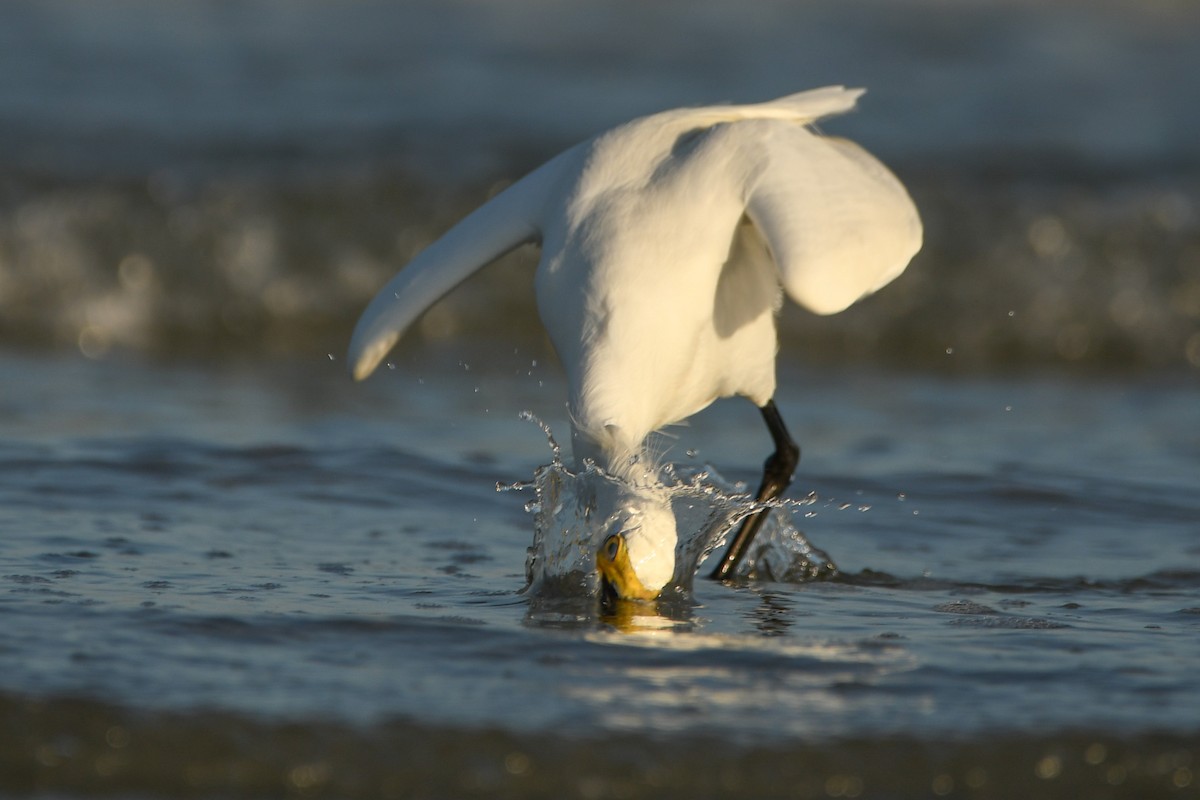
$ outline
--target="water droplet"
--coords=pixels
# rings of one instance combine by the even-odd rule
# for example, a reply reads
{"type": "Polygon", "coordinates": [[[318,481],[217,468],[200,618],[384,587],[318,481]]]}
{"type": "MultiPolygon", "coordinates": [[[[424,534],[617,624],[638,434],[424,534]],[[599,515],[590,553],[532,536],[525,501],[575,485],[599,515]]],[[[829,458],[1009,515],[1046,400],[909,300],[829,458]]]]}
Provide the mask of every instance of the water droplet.
{"type": "Polygon", "coordinates": [[[1061,772],[1062,766],[1061,759],[1055,755],[1050,755],[1041,759],[1035,767],[1035,774],[1040,778],[1047,780],[1051,780],[1057,778],[1061,772]]]}
{"type": "Polygon", "coordinates": [[[1027,235],[1029,243],[1036,254],[1045,259],[1060,259],[1068,253],[1071,247],[1070,237],[1064,224],[1054,216],[1047,215],[1038,218],[1030,225],[1027,235]]]}
{"type": "Polygon", "coordinates": [[[391,370],[395,370],[396,368],[395,364],[393,362],[387,361],[386,364],[387,369],[391,370]]]}
{"type": "Polygon", "coordinates": [[[523,775],[529,770],[530,760],[524,753],[518,752],[514,752],[507,755],[504,760],[505,769],[509,774],[517,776],[523,775]]]}
{"type": "Polygon", "coordinates": [[[901,492],[897,494],[897,500],[901,502],[904,502],[907,498],[905,493],[901,492]]]}
{"type": "Polygon", "coordinates": [[[946,347],[945,351],[946,355],[953,355],[954,351],[954,347],[946,347]]]}
{"type": "Polygon", "coordinates": [[[130,736],[127,730],[120,726],[112,726],[106,731],[105,738],[106,743],[114,749],[122,749],[128,746],[130,742],[130,736]]]}
{"type": "Polygon", "coordinates": [[[336,359],[335,355],[332,353],[327,353],[327,357],[329,361],[335,361],[336,359]]]}
{"type": "Polygon", "coordinates": [[[1084,756],[1085,762],[1093,766],[1103,763],[1107,755],[1107,749],[1105,745],[1101,743],[1094,743],[1086,749],[1084,756]]]}
{"type": "Polygon", "coordinates": [[[695,449],[686,449],[686,456],[689,458],[696,458],[699,452],[695,449]]]}

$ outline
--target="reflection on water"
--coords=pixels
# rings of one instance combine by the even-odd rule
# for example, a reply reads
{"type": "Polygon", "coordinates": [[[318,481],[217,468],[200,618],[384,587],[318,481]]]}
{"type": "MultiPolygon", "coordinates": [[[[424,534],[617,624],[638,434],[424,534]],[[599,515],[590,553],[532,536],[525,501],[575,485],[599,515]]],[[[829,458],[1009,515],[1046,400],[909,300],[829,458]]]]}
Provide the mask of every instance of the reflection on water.
{"type": "MultiPolygon", "coordinates": [[[[1200,364],[1199,6],[1190,0],[948,4],[939,0],[724,3],[365,2],[115,3],[16,0],[0,4],[0,347],[0,738],[0,785],[6,792],[77,797],[838,797],[1186,797],[1199,783],[1200,546],[1196,539],[1200,364]],[[496,189],[569,143],[634,115],[683,104],[763,99],[810,86],[841,82],[868,86],[861,112],[831,124],[882,155],[912,189],[927,226],[926,250],[889,291],[831,319],[784,312],[779,401],[806,450],[790,504],[777,510],[741,580],[721,586],[690,574],[747,505],[738,484],[700,466],[665,475],[689,530],[676,592],[653,605],[600,606],[593,592],[588,495],[613,488],[598,471],[568,471],[517,411],[530,407],[564,431],[561,378],[533,310],[528,251],[465,284],[428,315],[372,384],[350,387],[339,359],[361,306],[403,262],[496,189]],[[535,591],[521,592],[533,537],[535,591]],[[1074,364],[1108,377],[1064,380],[1074,364]]],[[[753,482],[765,447],[755,414],[721,403],[693,420],[676,452],[753,482]]]]}
{"type": "Polygon", "coordinates": [[[628,647],[651,652],[620,671],[618,679],[585,682],[568,689],[570,696],[584,701],[604,716],[605,726],[617,730],[683,731],[694,725],[692,717],[743,716],[748,719],[772,717],[776,735],[802,735],[815,733],[808,721],[815,715],[830,717],[857,713],[861,700],[846,687],[879,685],[898,673],[915,670],[921,663],[898,642],[778,641],[753,635],[706,634],[694,631],[685,636],[672,635],[669,625],[648,623],[645,617],[630,617],[628,628],[617,626],[586,635],[587,640],[608,647],[628,647]]]}
{"type": "MultiPolygon", "coordinates": [[[[694,580],[689,593],[608,609],[584,591],[524,593],[524,563],[534,530],[525,492],[494,492],[547,462],[547,437],[513,413],[519,408],[562,407],[562,387],[518,353],[467,371],[452,360],[424,381],[397,371],[366,387],[351,385],[330,362],[218,372],[117,361],[0,358],[0,383],[23,390],[0,395],[0,717],[0,776],[6,785],[81,794],[305,794],[411,796],[430,785],[453,797],[527,791],[522,781],[545,781],[546,796],[573,796],[584,779],[597,792],[663,797],[659,780],[700,794],[733,774],[729,797],[778,795],[780,777],[813,791],[909,787],[915,797],[972,781],[1002,796],[1043,796],[1051,779],[1064,796],[1148,796],[1193,787],[1200,604],[1194,473],[1200,456],[1194,387],[1182,381],[959,380],[872,372],[781,371],[780,395],[806,449],[791,516],[838,559],[835,577],[797,582],[694,580]]],[[[754,481],[765,435],[753,410],[731,402],[698,417],[676,446],[686,466],[692,443],[706,447],[684,487],[712,460],[754,481]]],[[[740,503],[727,483],[703,497],[740,503]]],[[[564,493],[576,480],[557,465],[564,493]]]]}

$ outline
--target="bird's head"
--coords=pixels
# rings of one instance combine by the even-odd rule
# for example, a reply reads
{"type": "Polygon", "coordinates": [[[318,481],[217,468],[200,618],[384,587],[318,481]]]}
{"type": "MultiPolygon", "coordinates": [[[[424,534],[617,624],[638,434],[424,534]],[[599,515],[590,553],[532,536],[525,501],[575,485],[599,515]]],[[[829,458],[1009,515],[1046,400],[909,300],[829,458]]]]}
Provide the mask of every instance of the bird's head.
{"type": "Polygon", "coordinates": [[[645,502],[627,506],[615,519],[610,533],[604,538],[596,554],[596,563],[600,578],[602,591],[606,596],[620,599],[648,601],[656,599],[673,576],[675,564],[675,549],[677,538],[674,515],[668,503],[645,502]]]}

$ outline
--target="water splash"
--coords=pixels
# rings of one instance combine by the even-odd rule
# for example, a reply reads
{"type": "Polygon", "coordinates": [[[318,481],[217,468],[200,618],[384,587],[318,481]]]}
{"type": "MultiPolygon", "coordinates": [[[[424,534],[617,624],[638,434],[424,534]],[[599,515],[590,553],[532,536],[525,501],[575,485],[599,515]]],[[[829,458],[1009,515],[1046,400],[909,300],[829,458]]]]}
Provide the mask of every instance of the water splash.
{"type": "MultiPolygon", "coordinates": [[[[659,477],[670,499],[679,537],[675,555],[675,572],[663,595],[689,596],[698,568],[711,553],[722,546],[739,521],[762,508],[771,512],[734,577],[738,579],[795,582],[831,577],[838,569],[826,553],[811,545],[803,533],[792,524],[793,511],[818,501],[814,493],[802,499],[760,502],[747,492],[744,485],[726,480],[710,466],[701,467],[666,465],[659,469],[659,477]]],[[[562,451],[548,425],[526,410],[519,417],[540,426],[551,450],[551,463],[538,468],[531,481],[497,486],[498,490],[532,491],[536,496],[526,504],[526,510],[534,515],[534,539],[527,551],[526,569],[527,591],[535,596],[592,596],[600,593],[594,556],[618,506],[618,497],[632,488],[628,483],[588,460],[577,473],[563,464],[562,451]]]]}

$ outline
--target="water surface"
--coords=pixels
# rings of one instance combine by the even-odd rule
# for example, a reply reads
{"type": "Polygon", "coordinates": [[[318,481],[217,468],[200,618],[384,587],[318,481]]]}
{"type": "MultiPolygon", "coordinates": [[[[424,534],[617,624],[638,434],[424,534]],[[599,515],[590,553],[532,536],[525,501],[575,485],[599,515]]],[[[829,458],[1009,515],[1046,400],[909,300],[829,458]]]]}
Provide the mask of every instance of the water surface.
{"type": "MultiPolygon", "coordinates": [[[[793,494],[815,493],[815,503],[797,508],[794,522],[841,567],[836,579],[796,584],[759,581],[730,587],[697,580],[692,602],[665,612],[604,616],[595,602],[532,602],[521,592],[532,524],[519,493],[495,492],[495,484],[527,479],[551,455],[539,428],[497,408],[538,407],[552,420],[563,388],[547,367],[537,382],[509,377],[506,367],[425,373],[420,384],[397,368],[366,389],[352,386],[329,361],[250,371],[214,371],[132,363],[8,357],[1,370],[26,390],[4,404],[0,493],[5,624],[0,632],[0,686],[13,717],[34,723],[79,708],[80,720],[39,736],[14,735],[7,744],[42,760],[18,785],[75,786],[57,766],[115,755],[110,787],[175,794],[184,783],[141,777],[142,758],[164,758],[150,738],[185,734],[219,713],[218,751],[261,730],[281,761],[302,763],[326,729],[356,737],[445,737],[445,759],[422,767],[383,751],[363,768],[380,780],[406,770],[465,792],[450,764],[495,757],[476,732],[493,731],[559,787],[586,772],[588,750],[652,740],[667,765],[701,759],[715,740],[748,758],[817,747],[848,757],[861,742],[903,740],[924,759],[954,741],[960,789],[972,765],[1002,784],[993,751],[1001,742],[1026,741],[1007,769],[1031,769],[1047,755],[1072,759],[1072,787],[1117,787],[1148,769],[1081,760],[1118,740],[1149,760],[1162,733],[1175,766],[1151,782],[1164,791],[1190,774],[1200,684],[1192,667],[1200,656],[1200,575],[1194,478],[1200,459],[1194,386],[1166,381],[967,380],[851,371],[786,370],[780,404],[807,450],[793,494]],[[132,738],[120,748],[98,744],[87,731],[97,717],[132,738]],[[594,743],[558,762],[542,762],[562,738],[594,743]]],[[[730,400],[679,432],[680,460],[709,459],[750,480],[767,436],[750,406],[730,400]]],[[[343,762],[327,754],[320,784],[344,792],[343,762]]],[[[519,789],[501,763],[493,764],[505,792],[519,789]]],[[[181,751],[171,756],[184,771],[196,757],[181,751]]]]}
{"type": "MultiPolygon", "coordinates": [[[[36,1],[0,3],[0,795],[129,797],[1188,797],[1200,782],[1200,406],[1199,7],[1188,0],[948,4],[932,0],[778,3],[319,2],[36,1]],[[624,119],[674,106],[763,99],[831,82],[868,87],[860,112],[826,125],[875,151],[911,188],[926,225],[926,245],[905,275],[877,296],[834,318],[784,311],[778,404],[804,449],[790,522],[839,567],[822,581],[695,582],[694,592],[659,608],[603,613],[593,599],[524,594],[531,493],[495,491],[528,480],[554,457],[527,409],[567,440],[563,380],[532,308],[530,249],[482,273],[426,315],[371,383],[351,385],[341,360],[355,316],[398,266],[493,192],[566,146],[624,119]]],[[[754,486],[771,441],[752,407],[730,400],[667,432],[673,462],[754,486]]]]}

